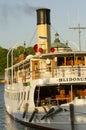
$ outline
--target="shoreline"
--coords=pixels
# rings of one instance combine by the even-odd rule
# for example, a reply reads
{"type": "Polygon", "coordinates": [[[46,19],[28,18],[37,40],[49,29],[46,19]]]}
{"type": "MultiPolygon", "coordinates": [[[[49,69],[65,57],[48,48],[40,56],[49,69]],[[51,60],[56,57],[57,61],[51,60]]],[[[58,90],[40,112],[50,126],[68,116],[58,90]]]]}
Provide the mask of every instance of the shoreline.
{"type": "Polygon", "coordinates": [[[0,79],[0,83],[5,83],[5,79],[0,79]]]}

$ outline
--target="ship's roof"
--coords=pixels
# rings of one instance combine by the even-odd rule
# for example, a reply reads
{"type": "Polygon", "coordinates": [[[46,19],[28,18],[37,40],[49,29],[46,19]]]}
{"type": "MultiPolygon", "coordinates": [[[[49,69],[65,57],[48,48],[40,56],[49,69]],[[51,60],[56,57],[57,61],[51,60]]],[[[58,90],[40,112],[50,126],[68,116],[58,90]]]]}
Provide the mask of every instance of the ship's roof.
{"type": "MultiPolygon", "coordinates": [[[[36,57],[39,57],[42,58],[42,57],[45,57],[46,58],[46,57],[55,57],[55,56],[73,56],[73,55],[77,55],[77,56],[86,56],[86,51],[55,52],[55,53],[46,53],[46,54],[39,54],[39,56],[36,56],[36,57]]],[[[35,57],[35,56],[34,57],[35,57]]]]}
{"type": "Polygon", "coordinates": [[[68,48],[68,45],[65,44],[61,42],[55,42],[51,44],[51,47],[58,48],[68,48]]]}
{"type": "Polygon", "coordinates": [[[55,39],[53,43],[52,42],[51,47],[58,48],[69,48],[68,43],[69,42],[64,43],[60,41],[59,36],[59,34],[57,32],[55,35],[55,39]]]}

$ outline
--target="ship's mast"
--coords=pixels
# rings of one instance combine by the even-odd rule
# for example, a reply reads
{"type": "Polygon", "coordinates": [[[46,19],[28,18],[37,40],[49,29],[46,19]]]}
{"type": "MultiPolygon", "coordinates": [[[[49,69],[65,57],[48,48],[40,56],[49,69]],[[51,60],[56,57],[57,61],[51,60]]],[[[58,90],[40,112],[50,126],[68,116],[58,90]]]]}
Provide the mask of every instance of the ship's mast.
{"type": "Polygon", "coordinates": [[[81,41],[80,37],[81,29],[86,29],[86,27],[81,27],[79,23],[77,27],[69,27],[69,29],[78,29],[79,39],[79,49],[81,52],[81,41]]]}

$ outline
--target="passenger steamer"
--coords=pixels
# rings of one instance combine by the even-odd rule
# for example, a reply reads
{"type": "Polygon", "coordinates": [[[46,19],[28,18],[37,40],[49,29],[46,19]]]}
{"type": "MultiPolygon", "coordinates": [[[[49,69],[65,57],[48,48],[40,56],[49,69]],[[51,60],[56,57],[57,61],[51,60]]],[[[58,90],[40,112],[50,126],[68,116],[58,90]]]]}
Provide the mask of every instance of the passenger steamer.
{"type": "MultiPolygon", "coordinates": [[[[43,8],[41,9],[37,9],[37,22],[38,38],[38,42],[35,46],[34,44],[34,49],[36,53],[35,55],[29,55],[27,56],[19,62],[15,64],[13,64],[13,47],[10,51],[12,54],[11,59],[12,57],[12,64],[11,68],[7,62],[7,67],[5,70],[5,91],[4,95],[6,108],[7,112],[11,115],[11,117],[20,122],[28,126],[30,126],[42,129],[49,129],[56,130],[60,129],[65,130],[85,130],[86,128],[86,52],[84,51],[73,51],[68,45],[68,43],[65,44],[61,43],[58,37],[58,35],[56,32],[55,39],[55,40],[53,44],[49,44],[51,43],[51,35],[50,31],[51,27],[50,20],[50,9],[43,8]]],[[[9,53],[8,53],[7,58],[8,60],[9,54],[9,53]]]]}

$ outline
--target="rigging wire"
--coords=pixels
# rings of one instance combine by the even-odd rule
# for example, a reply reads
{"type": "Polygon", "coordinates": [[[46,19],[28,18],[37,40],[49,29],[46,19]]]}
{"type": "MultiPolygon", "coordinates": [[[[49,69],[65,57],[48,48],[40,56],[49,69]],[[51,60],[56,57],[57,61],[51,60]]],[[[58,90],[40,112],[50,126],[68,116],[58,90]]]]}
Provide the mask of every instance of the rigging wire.
{"type": "Polygon", "coordinates": [[[30,45],[32,42],[36,34],[37,30],[37,27],[34,32],[30,41],[28,45],[30,45]]]}
{"type": "MultiPolygon", "coordinates": [[[[52,29],[56,32],[54,33],[58,33],[58,31],[51,25],[52,29]]],[[[60,36],[62,35],[59,35],[60,39],[65,43],[65,40],[60,36]]]]}

